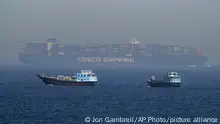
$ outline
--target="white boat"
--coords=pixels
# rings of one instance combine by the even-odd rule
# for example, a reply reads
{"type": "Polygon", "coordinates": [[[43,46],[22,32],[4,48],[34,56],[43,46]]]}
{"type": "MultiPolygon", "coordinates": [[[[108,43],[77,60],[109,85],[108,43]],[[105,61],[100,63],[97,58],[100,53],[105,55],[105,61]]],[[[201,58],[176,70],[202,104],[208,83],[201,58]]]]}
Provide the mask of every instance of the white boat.
{"type": "Polygon", "coordinates": [[[180,87],[182,82],[181,81],[181,76],[179,76],[177,72],[168,72],[166,76],[165,75],[163,80],[157,80],[155,76],[150,76],[152,77],[147,80],[149,81],[147,81],[149,86],[152,87],[180,87]]]}

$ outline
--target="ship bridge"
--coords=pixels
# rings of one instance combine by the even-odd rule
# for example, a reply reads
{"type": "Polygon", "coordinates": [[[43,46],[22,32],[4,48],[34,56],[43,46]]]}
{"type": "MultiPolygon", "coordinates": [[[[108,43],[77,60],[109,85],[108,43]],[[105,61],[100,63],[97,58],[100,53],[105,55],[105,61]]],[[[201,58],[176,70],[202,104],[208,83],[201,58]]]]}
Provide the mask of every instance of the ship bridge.
{"type": "Polygon", "coordinates": [[[198,56],[202,56],[203,55],[201,50],[198,46],[196,49],[196,55],[198,56]]]}
{"type": "Polygon", "coordinates": [[[137,41],[136,38],[132,38],[131,42],[130,40],[129,43],[134,44],[140,44],[140,41],[137,41]]]}

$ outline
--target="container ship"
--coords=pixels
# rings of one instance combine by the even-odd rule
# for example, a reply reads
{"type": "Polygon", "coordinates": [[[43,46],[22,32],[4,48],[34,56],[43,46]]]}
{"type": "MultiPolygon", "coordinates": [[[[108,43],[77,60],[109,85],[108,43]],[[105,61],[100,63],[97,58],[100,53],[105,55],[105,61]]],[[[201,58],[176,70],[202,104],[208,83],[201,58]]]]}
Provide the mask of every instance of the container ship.
{"type": "Polygon", "coordinates": [[[56,42],[56,38],[51,38],[46,41],[38,43],[29,43],[25,45],[20,47],[19,58],[20,62],[30,65],[47,66],[53,67],[60,66],[74,67],[89,66],[102,65],[110,67],[116,65],[122,65],[150,67],[175,66],[203,66],[208,59],[208,57],[203,55],[201,50],[198,48],[187,47],[170,45],[150,44],[146,44],[145,46],[141,46],[139,41],[133,39],[125,44],[84,44],[86,45],[78,44],[60,44],[56,42]]]}

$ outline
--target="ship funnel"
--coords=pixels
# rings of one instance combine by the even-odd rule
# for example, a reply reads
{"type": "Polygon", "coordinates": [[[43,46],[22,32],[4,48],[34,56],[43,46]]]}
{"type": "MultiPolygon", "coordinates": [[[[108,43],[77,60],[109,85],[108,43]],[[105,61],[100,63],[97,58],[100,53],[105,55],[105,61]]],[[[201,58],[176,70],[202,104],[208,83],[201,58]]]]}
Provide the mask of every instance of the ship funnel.
{"type": "Polygon", "coordinates": [[[136,38],[134,38],[130,41],[129,42],[129,43],[136,44],[140,44],[140,41],[137,41],[136,38]]]}
{"type": "Polygon", "coordinates": [[[196,49],[196,53],[198,56],[202,55],[202,53],[200,47],[197,47],[196,49]]]}

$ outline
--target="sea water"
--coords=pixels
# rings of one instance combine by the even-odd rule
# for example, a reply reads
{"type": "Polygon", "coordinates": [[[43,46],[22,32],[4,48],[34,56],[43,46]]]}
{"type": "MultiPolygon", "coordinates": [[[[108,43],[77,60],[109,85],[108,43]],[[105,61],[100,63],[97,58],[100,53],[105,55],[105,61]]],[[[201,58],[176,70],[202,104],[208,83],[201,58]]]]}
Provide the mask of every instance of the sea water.
{"type": "Polygon", "coordinates": [[[51,75],[57,74],[72,75],[81,70],[69,69],[28,69],[18,68],[14,69],[0,68],[0,123],[9,124],[18,124],[25,123],[29,124],[33,123],[42,124],[66,124],[77,123],[81,124],[93,121],[97,123],[120,123],[120,120],[129,123],[156,123],[161,122],[176,123],[185,122],[198,123],[208,118],[210,123],[220,123],[220,72],[220,68],[184,69],[171,70],[176,71],[182,76],[182,84],[180,88],[150,88],[145,85],[148,78],[153,75],[157,77],[163,77],[169,69],[148,69],[144,68],[130,69],[96,69],[92,71],[98,76],[99,82],[95,87],[79,87],[57,86],[45,86],[43,82],[38,79],[34,74],[42,72],[51,75]]]}

